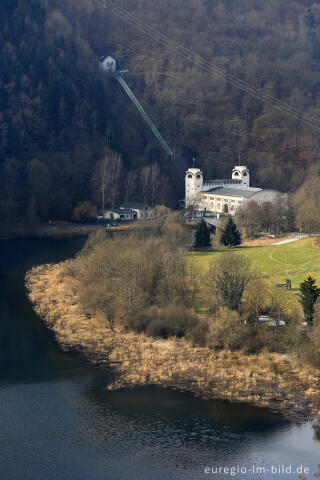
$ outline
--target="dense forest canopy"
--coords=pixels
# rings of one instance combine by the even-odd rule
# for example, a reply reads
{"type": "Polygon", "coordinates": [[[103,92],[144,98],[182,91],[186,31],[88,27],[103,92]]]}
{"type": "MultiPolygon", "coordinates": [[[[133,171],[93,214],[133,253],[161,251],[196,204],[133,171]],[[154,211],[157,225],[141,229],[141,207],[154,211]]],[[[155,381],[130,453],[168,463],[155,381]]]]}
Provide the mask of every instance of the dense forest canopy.
{"type": "MultiPolygon", "coordinates": [[[[31,222],[51,218],[68,218],[78,202],[91,200],[97,207],[101,206],[99,175],[104,157],[120,154],[119,168],[113,180],[112,197],[106,199],[107,203],[137,200],[175,205],[184,192],[184,172],[194,156],[208,177],[229,176],[231,167],[238,158],[252,170],[254,185],[292,191],[299,187],[307,170],[319,160],[319,131],[228,84],[224,79],[202,70],[171,50],[127,24],[113,13],[106,2],[98,0],[4,0],[0,22],[0,142],[0,221],[23,218],[31,222]],[[125,78],[175,153],[174,161],[165,155],[115,80],[102,74],[97,67],[97,59],[104,54],[112,54],[122,67],[131,70],[125,78]]],[[[149,1],[119,0],[118,4],[170,38],[252,85],[315,118],[319,118],[320,58],[320,2],[304,1],[222,0],[163,0],[152,6],[149,1]]]]}

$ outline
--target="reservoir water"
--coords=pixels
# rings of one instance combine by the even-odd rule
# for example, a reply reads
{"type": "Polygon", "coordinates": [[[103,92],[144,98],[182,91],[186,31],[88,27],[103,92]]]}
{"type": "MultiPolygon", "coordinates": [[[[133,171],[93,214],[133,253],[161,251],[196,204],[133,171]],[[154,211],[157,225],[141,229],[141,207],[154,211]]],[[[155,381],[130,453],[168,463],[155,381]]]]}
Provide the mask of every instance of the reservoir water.
{"type": "Polygon", "coordinates": [[[220,401],[204,401],[188,395],[151,388],[117,392],[105,392],[104,387],[111,379],[111,373],[88,366],[80,356],[60,351],[52,336],[32,310],[24,289],[24,275],[26,270],[41,263],[59,261],[74,255],[84,241],[80,238],[52,239],[0,240],[0,480],[185,480],[237,478],[244,479],[297,479],[302,466],[316,472],[320,458],[320,444],[314,438],[314,433],[310,423],[294,424],[264,410],[220,401]],[[204,473],[207,466],[211,473],[204,473]]]}

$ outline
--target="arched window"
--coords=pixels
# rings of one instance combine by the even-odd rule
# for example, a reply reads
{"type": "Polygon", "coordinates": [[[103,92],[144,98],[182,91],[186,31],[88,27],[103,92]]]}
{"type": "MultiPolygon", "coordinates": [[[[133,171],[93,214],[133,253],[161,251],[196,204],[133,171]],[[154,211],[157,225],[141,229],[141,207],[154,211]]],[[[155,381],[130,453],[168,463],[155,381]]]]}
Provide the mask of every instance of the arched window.
{"type": "Polygon", "coordinates": [[[201,176],[202,175],[198,174],[196,176],[197,179],[201,178],[201,176]]]}
{"type": "Polygon", "coordinates": [[[243,175],[245,177],[247,177],[247,172],[244,172],[243,175]]]}
{"type": "Polygon", "coordinates": [[[192,178],[193,177],[192,174],[188,174],[187,178],[192,178]]]}
{"type": "Polygon", "coordinates": [[[239,176],[239,172],[237,171],[235,171],[234,174],[234,176],[239,176]]]}
{"type": "Polygon", "coordinates": [[[226,204],[224,204],[224,213],[228,213],[228,205],[226,204]]]}

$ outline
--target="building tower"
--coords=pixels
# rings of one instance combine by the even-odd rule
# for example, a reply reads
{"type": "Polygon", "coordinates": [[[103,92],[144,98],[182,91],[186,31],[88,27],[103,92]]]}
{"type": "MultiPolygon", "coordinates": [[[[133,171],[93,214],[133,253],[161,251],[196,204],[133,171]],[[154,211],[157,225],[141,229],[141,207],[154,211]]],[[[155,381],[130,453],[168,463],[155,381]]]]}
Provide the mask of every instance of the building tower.
{"type": "Polygon", "coordinates": [[[187,206],[195,201],[197,194],[202,191],[203,187],[203,172],[198,168],[189,168],[186,173],[185,180],[185,205],[187,206]]]}
{"type": "Polygon", "coordinates": [[[248,187],[250,186],[250,176],[249,171],[246,166],[235,166],[232,172],[232,179],[236,180],[240,180],[242,181],[242,185],[248,187]]]}

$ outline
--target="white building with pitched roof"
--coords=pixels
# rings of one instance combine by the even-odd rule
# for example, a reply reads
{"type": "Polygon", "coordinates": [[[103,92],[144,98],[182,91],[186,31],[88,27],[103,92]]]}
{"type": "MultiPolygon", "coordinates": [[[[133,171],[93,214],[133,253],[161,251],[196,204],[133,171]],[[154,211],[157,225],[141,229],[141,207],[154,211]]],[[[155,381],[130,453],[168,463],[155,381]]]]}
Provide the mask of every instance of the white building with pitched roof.
{"type": "Polygon", "coordinates": [[[249,202],[253,200],[260,204],[276,200],[279,196],[286,197],[286,194],[282,194],[275,190],[250,187],[250,176],[249,169],[245,166],[235,166],[232,172],[232,178],[223,180],[212,180],[204,182],[202,170],[198,168],[191,168],[187,170],[185,178],[185,207],[192,205],[197,209],[215,214],[225,214],[234,215],[236,211],[243,207],[249,202]]]}

